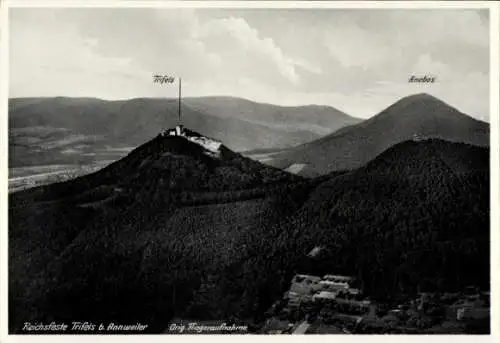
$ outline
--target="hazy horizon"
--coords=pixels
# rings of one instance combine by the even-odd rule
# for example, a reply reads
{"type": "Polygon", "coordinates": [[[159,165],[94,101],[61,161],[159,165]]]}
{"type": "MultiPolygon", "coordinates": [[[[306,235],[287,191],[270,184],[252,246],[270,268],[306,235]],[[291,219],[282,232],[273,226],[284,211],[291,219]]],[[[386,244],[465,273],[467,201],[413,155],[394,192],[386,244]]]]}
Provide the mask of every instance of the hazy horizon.
{"type": "Polygon", "coordinates": [[[489,10],[453,9],[263,9],[81,8],[11,8],[9,14],[9,51],[10,65],[9,98],[53,97],[96,98],[107,100],[128,100],[136,98],[176,98],[177,85],[153,84],[153,74],[182,76],[184,97],[236,97],[256,102],[288,107],[315,105],[332,107],[354,117],[367,119],[405,96],[421,93],[428,93],[476,119],[489,122],[489,10]],[[408,83],[411,75],[436,77],[435,83],[408,83]]]}

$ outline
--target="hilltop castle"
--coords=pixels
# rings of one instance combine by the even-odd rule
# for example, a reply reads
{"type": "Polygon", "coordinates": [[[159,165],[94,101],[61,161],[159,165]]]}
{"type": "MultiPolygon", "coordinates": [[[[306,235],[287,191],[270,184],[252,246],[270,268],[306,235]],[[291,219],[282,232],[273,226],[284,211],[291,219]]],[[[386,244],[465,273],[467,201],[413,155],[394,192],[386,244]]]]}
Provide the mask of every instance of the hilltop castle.
{"type": "Polygon", "coordinates": [[[162,136],[166,135],[171,136],[184,136],[184,129],[183,125],[177,125],[175,128],[171,129],[167,129],[161,133],[162,136]]]}

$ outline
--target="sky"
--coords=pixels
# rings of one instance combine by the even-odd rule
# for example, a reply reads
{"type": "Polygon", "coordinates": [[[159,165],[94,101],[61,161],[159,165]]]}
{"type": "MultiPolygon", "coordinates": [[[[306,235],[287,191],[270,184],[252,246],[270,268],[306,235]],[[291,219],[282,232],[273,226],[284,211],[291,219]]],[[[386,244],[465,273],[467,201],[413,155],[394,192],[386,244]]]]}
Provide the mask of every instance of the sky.
{"type": "Polygon", "coordinates": [[[121,8],[10,8],[9,16],[9,97],[58,96],[122,99],[141,97],[176,97],[176,84],[153,84],[153,74],[181,76],[183,96],[203,96],[220,95],[241,97],[255,101],[288,106],[315,104],[331,106],[357,117],[369,118],[406,95],[425,92],[435,96],[464,112],[481,120],[489,121],[489,10],[441,9],[265,9],[121,8]],[[422,84],[407,81],[412,76],[435,76],[435,82],[422,84]]]}

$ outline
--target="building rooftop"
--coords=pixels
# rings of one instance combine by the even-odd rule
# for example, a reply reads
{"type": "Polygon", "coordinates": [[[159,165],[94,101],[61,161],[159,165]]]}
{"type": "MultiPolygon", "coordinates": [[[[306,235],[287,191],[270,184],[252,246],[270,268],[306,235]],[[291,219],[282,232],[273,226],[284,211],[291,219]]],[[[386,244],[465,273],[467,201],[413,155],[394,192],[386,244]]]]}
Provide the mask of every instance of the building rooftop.
{"type": "Polygon", "coordinates": [[[338,275],[326,274],[328,275],[324,275],[323,279],[334,279],[344,281],[352,281],[353,279],[353,277],[347,276],[338,275]]]}
{"type": "Polygon", "coordinates": [[[302,274],[298,274],[292,279],[292,283],[295,282],[302,282],[306,280],[317,282],[321,280],[321,278],[317,276],[308,275],[302,274]]]}
{"type": "Polygon", "coordinates": [[[310,257],[316,257],[323,249],[323,247],[317,246],[315,247],[309,252],[307,256],[310,257]]]}
{"type": "Polygon", "coordinates": [[[318,298],[323,299],[335,299],[336,297],[336,293],[326,291],[322,291],[319,293],[314,295],[313,297],[314,299],[318,298]]]}
{"type": "Polygon", "coordinates": [[[340,282],[336,282],[328,280],[322,280],[318,283],[325,286],[341,287],[343,288],[347,288],[349,287],[347,283],[347,282],[344,281],[340,282]]]}

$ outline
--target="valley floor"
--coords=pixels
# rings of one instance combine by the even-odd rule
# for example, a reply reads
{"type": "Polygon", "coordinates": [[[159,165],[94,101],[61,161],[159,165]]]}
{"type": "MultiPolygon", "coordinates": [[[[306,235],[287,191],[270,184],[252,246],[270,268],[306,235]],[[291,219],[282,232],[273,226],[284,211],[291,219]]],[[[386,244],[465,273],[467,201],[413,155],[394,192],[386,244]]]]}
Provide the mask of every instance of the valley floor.
{"type": "Polygon", "coordinates": [[[49,165],[9,168],[9,193],[23,190],[38,186],[46,185],[52,183],[65,181],[87,174],[94,172],[104,167],[112,161],[99,161],[101,162],[91,165],[85,165],[81,166],[77,165],[49,165]]]}

